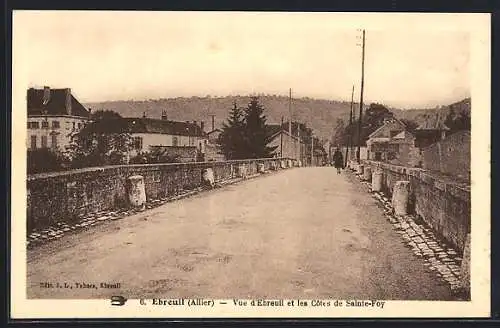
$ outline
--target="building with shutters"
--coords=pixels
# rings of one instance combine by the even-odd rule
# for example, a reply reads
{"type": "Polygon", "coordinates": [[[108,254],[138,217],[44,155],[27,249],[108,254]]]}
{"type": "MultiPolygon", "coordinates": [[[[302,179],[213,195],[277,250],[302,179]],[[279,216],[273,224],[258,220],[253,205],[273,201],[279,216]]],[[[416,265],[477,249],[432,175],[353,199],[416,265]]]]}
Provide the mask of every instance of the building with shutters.
{"type": "Polygon", "coordinates": [[[90,114],[90,110],[84,107],[72,94],[70,88],[56,89],[52,89],[46,86],[42,89],[31,88],[27,90],[27,138],[26,142],[28,150],[47,148],[53,150],[65,151],[67,146],[70,144],[72,135],[81,130],[85,125],[91,121],[90,114]]]}

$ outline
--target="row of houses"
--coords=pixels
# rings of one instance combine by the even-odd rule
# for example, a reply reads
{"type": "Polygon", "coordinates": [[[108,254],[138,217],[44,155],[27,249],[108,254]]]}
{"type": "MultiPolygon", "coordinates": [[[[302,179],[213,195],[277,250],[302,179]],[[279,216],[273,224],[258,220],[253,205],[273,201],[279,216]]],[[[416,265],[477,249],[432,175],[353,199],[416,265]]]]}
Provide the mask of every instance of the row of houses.
{"type": "Polygon", "coordinates": [[[382,126],[369,135],[366,145],[366,158],[371,160],[387,162],[399,165],[423,168],[466,179],[470,177],[470,131],[459,131],[451,134],[449,129],[443,122],[428,120],[411,132],[403,122],[393,117],[384,121],[382,126]]]}
{"type": "Polygon", "coordinates": [[[91,118],[91,110],[87,108],[76,99],[69,88],[61,89],[52,89],[48,86],[41,89],[30,88],[27,92],[27,127],[28,131],[27,150],[46,148],[56,151],[64,151],[70,144],[73,136],[78,133],[88,124],[92,122],[94,131],[106,133],[116,133],[125,132],[130,134],[133,140],[133,148],[129,154],[130,158],[142,152],[146,152],[158,147],[173,155],[177,155],[181,161],[189,161],[202,160],[211,161],[224,160],[213,138],[218,131],[205,132],[203,122],[187,121],[183,122],[168,120],[167,115],[162,115],[159,119],[145,117],[133,118],[123,118],[109,119],[104,122],[93,122],[91,118]]]}
{"type": "MultiPolygon", "coordinates": [[[[108,119],[104,121],[92,122],[91,111],[78,101],[69,88],[61,89],[52,89],[48,86],[42,89],[29,88],[27,94],[28,129],[27,150],[33,150],[42,148],[63,151],[70,145],[73,136],[81,131],[87,124],[92,123],[92,131],[106,133],[127,133],[133,138],[133,148],[128,155],[129,159],[141,153],[155,149],[160,149],[166,154],[178,157],[179,161],[187,162],[196,161],[221,161],[225,159],[217,143],[218,137],[222,131],[213,127],[211,131],[205,132],[204,122],[188,121],[184,122],[169,120],[165,112],[160,118],[141,117],[108,119]]],[[[270,124],[268,127],[272,136],[270,146],[276,146],[276,157],[285,157],[300,160],[306,165],[310,165],[311,157],[314,166],[322,163],[326,155],[321,147],[314,147],[312,157],[310,144],[306,144],[299,134],[305,135],[305,131],[300,132],[300,124],[292,122],[293,130],[298,135],[290,134],[286,124],[270,124]]]]}

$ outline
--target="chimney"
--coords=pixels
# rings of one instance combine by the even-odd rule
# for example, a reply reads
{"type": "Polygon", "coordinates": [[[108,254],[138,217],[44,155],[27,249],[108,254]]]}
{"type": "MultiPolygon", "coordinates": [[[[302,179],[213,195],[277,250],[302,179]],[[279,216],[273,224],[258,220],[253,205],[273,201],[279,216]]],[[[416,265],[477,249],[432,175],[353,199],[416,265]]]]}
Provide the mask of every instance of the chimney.
{"type": "Polygon", "coordinates": [[[164,120],[168,120],[167,112],[166,110],[162,110],[162,112],[161,119],[164,120]]]}
{"type": "Polygon", "coordinates": [[[43,105],[46,105],[50,100],[50,87],[46,86],[44,86],[43,99],[43,105]]]}
{"type": "Polygon", "coordinates": [[[68,115],[72,115],[72,101],[71,90],[72,89],[68,88],[66,90],[66,101],[65,101],[67,113],[68,115]]]}

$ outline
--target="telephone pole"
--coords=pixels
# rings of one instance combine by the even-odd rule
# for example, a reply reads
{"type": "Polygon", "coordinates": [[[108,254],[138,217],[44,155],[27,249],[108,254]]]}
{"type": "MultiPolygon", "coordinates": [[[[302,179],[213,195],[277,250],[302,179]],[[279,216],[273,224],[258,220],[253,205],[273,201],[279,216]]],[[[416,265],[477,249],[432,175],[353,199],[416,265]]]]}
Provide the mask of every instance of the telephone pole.
{"type": "Polygon", "coordinates": [[[288,131],[290,136],[292,136],[292,108],[291,104],[292,100],[292,90],[290,87],[289,92],[289,115],[290,119],[289,120],[288,131]]]}
{"type": "Polygon", "coordinates": [[[281,118],[280,135],[280,157],[283,158],[283,130],[282,132],[283,126],[283,122],[284,124],[283,119],[284,121],[283,115],[281,118]]]}
{"type": "Polygon", "coordinates": [[[348,143],[346,152],[345,165],[346,167],[347,165],[347,163],[349,154],[349,150],[352,149],[352,131],[353,111],[353,104],[354,88],[354,84],[352,87],[351,103],[350,110],[349,126],[348,137],[348,143]]]}
{"type": "Polygon", "coordinates": [[[359,116],[358,133],[358,137],[357,158],[357,162],[360,163],[360,159],[361,137],[362,118],[363,102],[364,80],[364,72],[365,50],[365,30],[363,30],[362,33],[362,71],[361,82],[360,99],[359,116]]]}
{"type": "Polygon", "coordinates": [[[212,132],[215,128],[215,116],[217,115],[213,114],[209,114],[209,115],[212,119],[212,130],[211,130],[212,132]]]}
{"type": "Polygon", "coordinates": [[[311,131],[311,166],[313,166],[313,160],[314,142],[313,134],[311,131]]]}

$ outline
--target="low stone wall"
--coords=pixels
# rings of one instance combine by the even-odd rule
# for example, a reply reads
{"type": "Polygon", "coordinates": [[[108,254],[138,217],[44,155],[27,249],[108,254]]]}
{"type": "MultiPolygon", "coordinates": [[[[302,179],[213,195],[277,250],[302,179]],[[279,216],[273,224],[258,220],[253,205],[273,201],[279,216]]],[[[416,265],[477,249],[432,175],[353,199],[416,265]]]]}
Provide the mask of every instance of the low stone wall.
{"type": "MultiPolygon", "coordinates": [[[[232,161],[164,164],[128,165],[89,168],[69,171],[30,175],[27,179],[27,228],[28,233],[34,229],[39,229],[62,222],[66,222],[77,219],[87,214],[112,209],[129,207],[127,178],[134,175],[140,175],[144,177],[146,196],[148,201],[178,194],[183,191],[197,188],[202,186],[202,171],[207,168],[213,168],[216,183],[237,177],[241,165],[246,165],[246,175],[252,175],[257,174],[258,164],[263,164],[265,169],[280,168],[282,159],[257,159],[253,160],[242,160],[232,161]]],[[[292,166],[297,166],[296,161],[291,161],[292,166]]],[[[288,164],[288,160],[283,160],[288,164]]]]}
{"type": "Polygon", "coordinates": [[[386,194],[391,196],[395,183],[402,180],[410,181],[410,201],[409,207],[412,212],[420,216],[434,231],[440,235],[456,249],[460,254],[463,250],[466,242],[468,232],[470,234],[471,221],[470,188],[431,173],[423,169],[403,167],[384,163],[370,161],[366,161],[363,165],[369,165],[373,171],[377,169],[382,170],[382,191],[386,194]]]}

